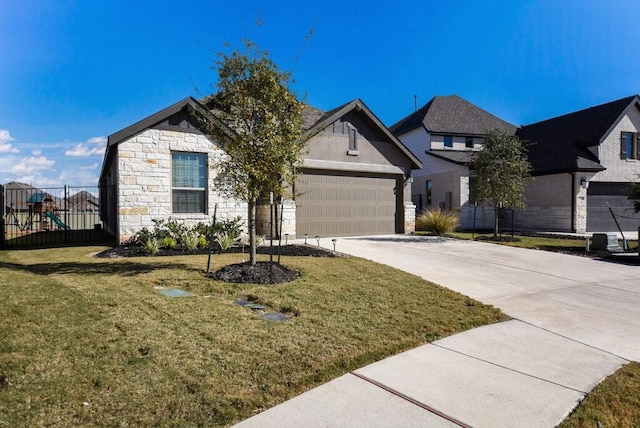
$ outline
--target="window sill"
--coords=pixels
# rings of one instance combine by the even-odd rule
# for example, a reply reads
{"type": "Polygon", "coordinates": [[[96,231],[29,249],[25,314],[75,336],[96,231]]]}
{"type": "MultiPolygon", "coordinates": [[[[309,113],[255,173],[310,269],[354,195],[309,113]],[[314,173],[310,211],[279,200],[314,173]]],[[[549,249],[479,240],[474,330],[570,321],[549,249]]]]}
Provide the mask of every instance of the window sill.
{"type": "Polygon", "coordinates": [[[357,156],[359,155],[359,151],[355,150],[348,150],[347,153],[348,156],[357,156]]]}

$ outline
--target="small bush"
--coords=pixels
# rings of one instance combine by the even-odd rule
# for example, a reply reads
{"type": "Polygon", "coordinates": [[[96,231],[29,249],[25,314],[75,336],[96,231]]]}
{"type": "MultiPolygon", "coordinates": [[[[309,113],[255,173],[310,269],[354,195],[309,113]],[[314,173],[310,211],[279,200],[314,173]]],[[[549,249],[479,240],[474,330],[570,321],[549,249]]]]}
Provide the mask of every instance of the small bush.
{"type": "Polygon", "coordinates": [[[202,249],[204,249],[208,247],[209,242],[207,238],[207,237],[200,235],[198,238],[198,247],[202,249]]]}
{"type": "Polygon", "coordinates": [[[424,212],[416,218],[416,230],[429,232],[436,235],[441,236],[451,233],[458,227],[459,220],[456,214],[451,211],[438,208],[424,212]]]}
{"type": "Polygon", "coordinates": [[[144,242],[144,248],[146,252],[152,255],[154,255],[158,254],[160,246],[158,240],[155,238],[151,237],[144,242]]]}
{"type": "Polygon", "coordinates": [[[197,249],[199,243],[199,239],[198,235],[193,232],[186,232],[183,237],[183,241],[185,248],[189,251],[193,251],[197,249]]]}
{"type": "Polygon", "coordinates": [[[224,251],[231,247],[234,243],[236,239],[233,235],[227,232],[218,232],[215,237],[216,241],[220,246],[221,250],[224,251]]]}
{"type": "Polygon", "coordinates": [[[175,249],[176,248],[178,244],[177,240],[173,237],[169,236],[167,236],[163,238],[161,242],[161,246],[167,248],[171,249],[175,249]]]}

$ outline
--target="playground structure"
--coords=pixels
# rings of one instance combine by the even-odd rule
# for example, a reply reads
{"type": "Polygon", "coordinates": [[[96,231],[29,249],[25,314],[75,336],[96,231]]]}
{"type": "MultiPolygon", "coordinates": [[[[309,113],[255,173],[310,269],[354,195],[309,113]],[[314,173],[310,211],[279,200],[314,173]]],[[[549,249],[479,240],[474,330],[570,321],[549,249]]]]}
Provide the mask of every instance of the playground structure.
{"type": "Polygon", "coordinates": [[[7,224],[15,225],[20,231],[48,231],[54,229],[54,225],[57,230],[70,230],[70,227],[63,222],[60,218],[55,215],[55,200],[51,195],[45,192],[38,192],[32,194],[26,202],[28,210],[28,216],[22,223],[15,210],[11,207],[7,213],[10,218],[7,224]]]}

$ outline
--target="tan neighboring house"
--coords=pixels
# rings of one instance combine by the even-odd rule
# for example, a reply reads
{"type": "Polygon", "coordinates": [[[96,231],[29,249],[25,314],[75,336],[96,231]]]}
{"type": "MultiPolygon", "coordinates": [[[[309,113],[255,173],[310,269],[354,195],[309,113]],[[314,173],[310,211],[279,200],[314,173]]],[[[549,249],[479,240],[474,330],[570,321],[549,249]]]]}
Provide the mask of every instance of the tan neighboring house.
{"type": "Polygon", "coordinates": [[[418,211],[439,207],[460,212],[461,228],[470,228],[475,224],[476,228],[491,228],[493,223],[493,208],[481,204],[477,209],[471,201],[470,186],[472,179],[469,163],[474,152],[481,149],[486,131],[498,129],[511,135],[515,133],[516,127],[467,101],[456,95],[435,97],[422,107],[390,127],[391,131],[419,158],[423,165],[421,169],[413,173],[412,199],[418,211]]]}
{"type": "MultiPolygon", "coordinates": [[[[295,185],[296,200],[284,201],[282,232],[301,237],[305,235],[328,237],[374,234],[407,233],[414,231],[415,207],[411,201],[410,183],[412,171],[421,167],[421,163],[382,123],[358,98],[327,113],[309,107],[305,115],[305,125],[316,134],[309,142],[308,152],[302,160],[301,175],[295,185]]],[[[125,242],[143,227],[153,227],[153,219],[175,218],[189,223],[210,222],[216,206],[218,219],[240,216],[246,218],[246,203],[226,197],[216,188],[214,166],[224,153],[202,131],[192,112],[204,108],[196,99],[189,97],[109,136],[100,178],[101,196],[101,216],[106,230],[114,235],[119,242],[125,242]]],[[[257,225],[264,232],[267,228],[263,217],[257,225]]]]}
{"type": "Polygon", "coordinates": [[[611,210],[615,214],[622,231],[637,231],[640,224],[640,215],[634,213],[632,205],[626,194],[630,182],[638,181],[640,174],[640,149],[638,138],[640,127],[640,99],[636,94],[625,98],[521,127],[516,133],[527,145],[535,179],[528,185],[526,193],[527,209],[515,211],[514,223],[518,229],[549,230],[575,232],[603,232],[618,231],[611,210]]]}

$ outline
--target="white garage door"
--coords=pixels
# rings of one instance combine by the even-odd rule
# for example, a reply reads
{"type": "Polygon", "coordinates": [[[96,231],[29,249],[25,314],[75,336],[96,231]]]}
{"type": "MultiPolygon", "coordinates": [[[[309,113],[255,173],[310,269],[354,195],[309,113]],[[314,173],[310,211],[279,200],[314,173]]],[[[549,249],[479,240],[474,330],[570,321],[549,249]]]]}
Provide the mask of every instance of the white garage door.
{"type": "Polygon", "coordinates": [[[322,237],[365,235],[372,234],[396,234],[396,217],[398,202],[396,191],[397,177],[392,175],[382,176],[359,176],[328,172],[307,172],[297,179],[296,186],[296,231],[299,238],[303,238],[305,233],[312,237],[318,235],[322,237]]]}

